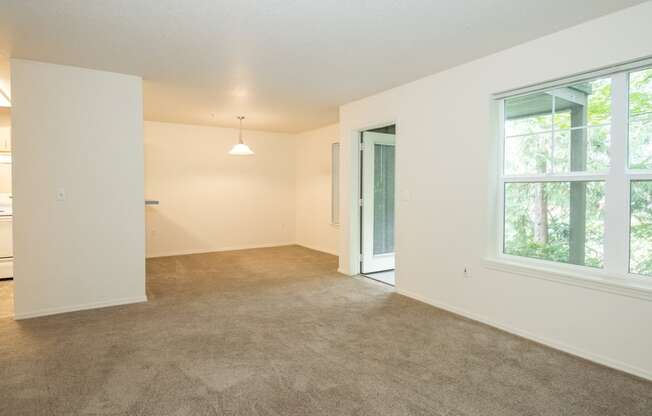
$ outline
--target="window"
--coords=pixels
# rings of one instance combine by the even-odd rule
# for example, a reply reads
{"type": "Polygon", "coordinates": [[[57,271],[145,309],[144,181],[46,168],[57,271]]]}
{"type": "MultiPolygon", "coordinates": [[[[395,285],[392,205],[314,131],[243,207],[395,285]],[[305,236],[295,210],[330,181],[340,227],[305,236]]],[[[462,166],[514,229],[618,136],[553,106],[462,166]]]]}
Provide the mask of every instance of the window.
{"type": "Polygon", "coordinates": [[[334,226],[339,224],[339,161],[340,143],[332,143],[331,148],[331,222],[334,226]]]}
{"type": "Polygon", "coordinates": [[[635,72],[630,74],[629,103],[629,166],[633,169],[652,169],[652,69],[635,72]]]}
{"type": "MultiPolygon", "coordinates": [[[[629,74],[629,135],[628,158],[629,168],[634,172],[650,172],[652,168],[652,69],[642,70],[629,74]]],[[[652,276],[652,176],[640,174],[634,174],[630,185],[630,273],[652,276]]]]}
{"type": "Polygon", "coordinates": [[[500,99],[502,150],[502,164],[499,187],[501,208],[500,235],[502,254],[606,270],[610,274],[622,276],[630,273],[652,277],[652,68],[628,72],[620,72],[568,83],[557,82],[551,87],[527,94],[509,96],[500,99]]]}
{"type": "Polygon", "coordinates": [[[630,227],[631,231],[630,242],[631,257],[630,271],[637,274],[652,275],[652,181],[633,181],[631,187],[631,220],[630,227]]]}

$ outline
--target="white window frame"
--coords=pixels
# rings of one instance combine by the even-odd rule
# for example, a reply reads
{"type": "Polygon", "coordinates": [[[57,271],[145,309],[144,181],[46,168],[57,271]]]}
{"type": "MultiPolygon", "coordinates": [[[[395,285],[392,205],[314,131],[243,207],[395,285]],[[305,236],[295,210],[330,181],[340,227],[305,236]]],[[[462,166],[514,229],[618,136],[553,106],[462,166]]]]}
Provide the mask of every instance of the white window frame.
{"type": "Polygon", "coordinates": [[[578,285],[612,291],[652,301],[652,277],[630,273],[630,191],[632,180],[652,180],[652,170],[630,170],[628,165],[629,121],[629,73],[652,68],[652,59],[642,60],[618,65],[598,70],[494,95],[494,99],[497,106],[498,128],[496,207],[497,216],[494,251],[487,260],[486,264],[489,268],[578,285]],[[610,167],[607,172],[599,173],[575,172],[560,174],[528,175],[505,175],[504,168],[505,125],[504,115],[506,99],[554,89],[598,78],[611,78],[612,88],[610,159],[610,167]],[[604,249],[603,268],[592,267],[512,255],[504,253],[505,184],[517,182],[605,181],[604,249]]]}

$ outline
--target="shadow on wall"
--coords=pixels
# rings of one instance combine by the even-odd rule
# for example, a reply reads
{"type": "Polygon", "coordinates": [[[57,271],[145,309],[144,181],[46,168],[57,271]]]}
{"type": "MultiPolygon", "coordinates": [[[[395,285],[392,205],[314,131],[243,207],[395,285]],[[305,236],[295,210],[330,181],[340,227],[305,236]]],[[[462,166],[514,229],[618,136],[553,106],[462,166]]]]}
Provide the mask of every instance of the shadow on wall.
{"type": "Polygon", "coordinates": [[[181,254],[188,254],[201,251],[202,248],[210,246],[210,242],[193,233],[189,232],[188,229],[183,227],[171,217],[167,216],[159,210],[157,210],[157,206],[146,207],[146,257],[160,257],[181,254]],[[165,242],[169,239],[177,240],[182,240],[188,249],[188,253],[177,253],[164,246],[165,242]],[[159,230],[165,230],[166,235],[162,237],[158,234],[159,230]]]}

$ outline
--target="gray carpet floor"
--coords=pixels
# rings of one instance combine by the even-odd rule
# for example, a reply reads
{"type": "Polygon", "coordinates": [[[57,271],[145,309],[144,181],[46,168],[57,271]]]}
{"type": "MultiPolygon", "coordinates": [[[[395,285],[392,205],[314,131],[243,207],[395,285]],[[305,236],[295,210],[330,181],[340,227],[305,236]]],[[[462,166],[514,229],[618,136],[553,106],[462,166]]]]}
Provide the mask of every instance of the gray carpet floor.
{"type": "Polygon", "coordinates": [[[19,321],[0,319],[0,416],[69,415],[407,415],[468,416],[553,415],[620,416],[652,414],[652,387],[651,383],[545,347],[393,293],[391,287],[365,278],[349,278],[336,273],[336,257],[295,246],[163,258],[148,260],[148,303],[101,309],[19,321]]]}

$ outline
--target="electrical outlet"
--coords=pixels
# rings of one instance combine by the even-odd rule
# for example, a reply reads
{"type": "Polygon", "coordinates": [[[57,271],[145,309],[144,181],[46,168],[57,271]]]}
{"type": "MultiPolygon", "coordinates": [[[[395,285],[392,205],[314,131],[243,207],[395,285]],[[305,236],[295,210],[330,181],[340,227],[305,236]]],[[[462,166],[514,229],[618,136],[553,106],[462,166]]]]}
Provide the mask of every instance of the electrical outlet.
{"type": "Polygon", "coordinates": [[[65,190],[64,188],[58,188],[57,191],[56,196],[56,200],[59,201],[64,201],[66,197],[65,190]]]}
{"type": "Polygon", "coordinates": [[[470,278],[471,276],[471,270],[469,266],[466,266],[463,273],[465,278],[470,278]]]}

